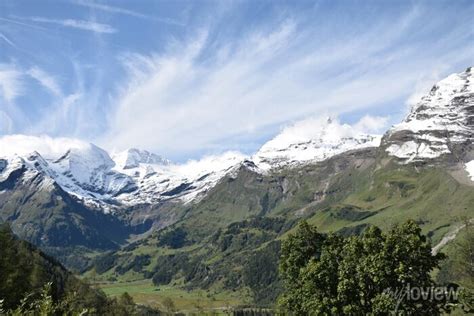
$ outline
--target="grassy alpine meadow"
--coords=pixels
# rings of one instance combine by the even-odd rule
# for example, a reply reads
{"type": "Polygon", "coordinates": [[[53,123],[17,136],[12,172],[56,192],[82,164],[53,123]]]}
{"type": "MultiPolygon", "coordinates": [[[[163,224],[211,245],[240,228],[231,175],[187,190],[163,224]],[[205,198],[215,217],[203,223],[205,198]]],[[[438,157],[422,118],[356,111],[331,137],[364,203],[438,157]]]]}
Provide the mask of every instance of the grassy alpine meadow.
{"type": "Polygon", "coordinates": [[[142,280],[131,282],[118,282],[107,284],[98,284],[97,286],[105,292],[109,297],[117,297],[126,292],[131,295],[136,303],[147,305],[158,308],[161,310],[166,310],[170,301],[172,302],[176,311],[185,312],[214,311],[219,312],[223,312],[237,306],[242,305],[247,301],[245,298],[249,294],[244,291],[234,292],[230,291],[200,290],[193,290],[189,291],[173,286],[156,286],[149,280],[142,280]]]}

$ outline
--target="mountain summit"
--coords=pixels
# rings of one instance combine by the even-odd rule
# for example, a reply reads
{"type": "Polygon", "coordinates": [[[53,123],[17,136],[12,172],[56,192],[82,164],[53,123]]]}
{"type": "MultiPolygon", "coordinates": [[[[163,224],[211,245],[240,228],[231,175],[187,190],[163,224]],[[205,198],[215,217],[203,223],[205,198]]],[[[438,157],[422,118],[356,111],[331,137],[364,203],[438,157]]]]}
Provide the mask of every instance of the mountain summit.
{"type": "Polygon", "coordinates": [[[367,134],[350,125],[338,123],[338,120],[329,118],[325,119],[314,118],[297,123],[292,126],[285,128],[281,133],[261,147],[261,148],[252,158],[257,166],[265,170],[278,168],[295,166],[300,164],[321,161],[346,151],[368,147],[377,147],[380,143],[381,136],[367,134]]]}
{"type": "Polygon", "coordinates": [[[113,155],[112,158],[115,162],[119,168],[125,169],[129,169],[138,167],[141,163],[145,164],[149,164],[170,165],[171,161],[162,157],[158,155],[147,151],[134,148],[132,148],[123,152],[113,155]]]}
{"type": "Polygon", "coordinates": [[[57,184],[65,191],[86,203],[109,210],[121,205],[131,206],[142,204],[151,204],[172,200],[188,202],[203,196],[225,176],[243,166],[259,173],[271,172],[280,168],[291,168],[299,165],[318,162],[348,151],[381,146],[381,150],[401,163],[422,162],[434,162],[441,159],[462,163],[469,172],[474,158],[474,97],[473,68],[468,68],[465,72],[451,75],[437,83],[411,110],[405,120],[390,129],[381,140],[381,136],[368,134],[356,125],[341,124],[337,119],[325,118],[306,119],[282,130],[282,132],[262,146],[257,153],[249,157],[236,152],[228,152],[221,155],[206,157],[198,161],[192,161],[182,164],[174,164],[163,157],[147,151],[134,148],[110,156],[106,151],[94,145],[78,141],[71,142],[61,139],[61,146],[55,146],[53,140],[22,136],[8,136],[1,147],[8,147],[0,155],[0,181],[7,179],[14,170],[23,170],[24,176],[29,177],[40,174],[50,183],[57,184]],[[71,144],[71,148],[60,154],[60,149],[71,144]],[[46,144],[34,144],[36,139],[46,144]],[[18,153],[11,153],[18,147],[18,153]]]}
{"type": "Polygon", "coordinates": [[[474,149],[473,145],[474,135],[474,83],[473,66],[461,73],[450,75],[433,86],[430,92],[422,97],[419,102],[414,105],[405,120],[388,131],[382,143],[387,153],[392,156],[397,158],[403,163],[435,161],[447,157],[454,161],[462,161],[466,162],[474,159],[474,149]]]}

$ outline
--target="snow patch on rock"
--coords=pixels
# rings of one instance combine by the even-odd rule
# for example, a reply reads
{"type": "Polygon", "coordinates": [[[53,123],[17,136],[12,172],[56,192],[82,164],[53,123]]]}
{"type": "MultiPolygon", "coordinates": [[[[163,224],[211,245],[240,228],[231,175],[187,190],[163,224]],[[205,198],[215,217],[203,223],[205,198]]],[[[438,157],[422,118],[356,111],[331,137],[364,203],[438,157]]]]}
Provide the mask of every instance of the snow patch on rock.
{"type": "Polygon", "coordinates": [[[474,160],[471,160],[471,161],[465,164],[465,169],[468,173],[472,181],[474,181],[474,160]]]}
{"type": "Polygon", "coordinates": [[[471,143],[474,139],[473,133],[474,115],[474,77],[472,67],[463,72],[451,75],[434,85],[430,92],[422,97],[412,108],[410,112],[403,122],[392,127],[384,138],[387,154],[402,159],[406,163],[437,158],[446,154],[451,154],[453,146],[464,142],[471,143]]]}

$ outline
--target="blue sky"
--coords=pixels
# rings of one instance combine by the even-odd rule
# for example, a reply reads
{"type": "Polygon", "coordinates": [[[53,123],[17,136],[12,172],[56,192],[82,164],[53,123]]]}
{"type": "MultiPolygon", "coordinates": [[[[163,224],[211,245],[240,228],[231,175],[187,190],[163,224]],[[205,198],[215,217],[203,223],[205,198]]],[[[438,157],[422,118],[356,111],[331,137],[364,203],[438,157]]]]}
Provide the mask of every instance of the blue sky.
{"type": "Polygon", "coordinates": [[[179,161],[229,149],[251,153],[286,125],[304,118],[327,115],[338,116],[343,122],[354,123],[368,115],[383,123],[373,127],[379,131],[402,119],[408,109],[408,104],[438,80],[451,73],[461,71],[474,63],[474,1],[261,1],[35,1],[0,1],[0,135],[21,134],[77,138],[93,142],[110,150],[138,147],[154,151],[179,161]]]}

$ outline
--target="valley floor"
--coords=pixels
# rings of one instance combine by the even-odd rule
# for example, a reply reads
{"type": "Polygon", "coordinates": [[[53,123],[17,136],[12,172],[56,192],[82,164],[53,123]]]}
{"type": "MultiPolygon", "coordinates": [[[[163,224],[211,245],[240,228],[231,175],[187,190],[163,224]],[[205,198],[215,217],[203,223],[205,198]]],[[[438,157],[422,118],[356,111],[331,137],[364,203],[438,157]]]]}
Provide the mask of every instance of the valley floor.
{"type": "Polygon", "coordinates": [[[136,303],[159,308],[161,310],[167,310],[166,303],[172,301],[176,311],[184,312],[188,313],[205,311],[225,314],[225,312],[233,307],[240,306],[249,301],[245,298],[248,294],[241,292],[237,292],[227,291],[227,292],[208,290],[195,290],[189,291],[171,286],[156,286],[149,280],[142,280],[131,282],[119,282],[97,285],[109,296],[113,297],[118,296],[126,292],[131,295],[136,303]]]}

